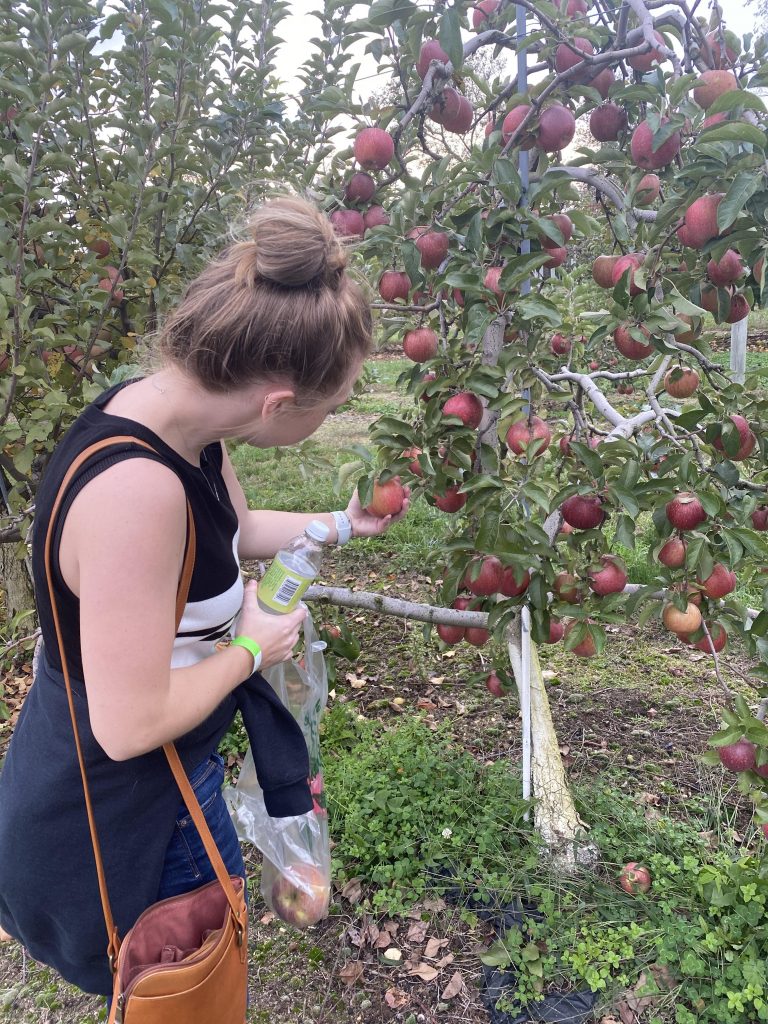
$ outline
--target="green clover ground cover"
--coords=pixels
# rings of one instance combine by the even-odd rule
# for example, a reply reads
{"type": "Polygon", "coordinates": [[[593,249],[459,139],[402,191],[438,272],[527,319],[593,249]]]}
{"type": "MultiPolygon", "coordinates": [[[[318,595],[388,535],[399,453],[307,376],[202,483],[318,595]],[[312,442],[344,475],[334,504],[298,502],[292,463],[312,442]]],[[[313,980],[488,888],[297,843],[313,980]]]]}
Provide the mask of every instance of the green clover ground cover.
{"type": "Polygon", "coordinates": [[[452,743],[446,729],[432,730],[419,718],[399,719],[392,729],[368,720],[360,722],[346,705],[328,713],[323,729],[331,832],[334,837],[334,876],[341,884],[352,876],[362,880],[366,895],[359,909],[402,914],[426,896],[445,894],[467,907],[476,907],[478,898],[492,907],[523,899],[535,903],[541,915],[493,944],[484,960],[490,965],[515,968],[520,982],[500,1008],[518,1011],[552,989],[588,988],[604,997],[606,1007],[644,975],[648,982],[637,994],[654,997],[649,1022],[747,1024],[768,1019],[768,925],[765,910],[768,893],[768,858],[749,850],[721,837],[713,850],[706,807],[692,802],[683,821],[648,813],[634,798],[593,782],[577,788],[577,801],[603,857],[599,870],[567,879],[550,875],[524,817],[518,775],[505,759],[483,763],[452,743]],[[648,894],[625,895],[616,882],[621,865],[634,859],[648,866],[654,882],[648,894]]]}

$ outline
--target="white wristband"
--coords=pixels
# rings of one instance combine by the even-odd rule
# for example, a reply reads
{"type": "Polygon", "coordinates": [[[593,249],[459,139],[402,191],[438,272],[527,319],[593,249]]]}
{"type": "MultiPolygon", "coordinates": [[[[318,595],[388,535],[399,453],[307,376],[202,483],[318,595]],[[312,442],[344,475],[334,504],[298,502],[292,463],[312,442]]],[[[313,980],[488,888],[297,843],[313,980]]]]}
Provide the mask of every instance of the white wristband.
{"type": "Polygon", "coordinates": [[[330,513],[333,516],[337,530],[337,545],[345,545],[352,537],[352,525],[346,511],[334,511],[330,513]]]}

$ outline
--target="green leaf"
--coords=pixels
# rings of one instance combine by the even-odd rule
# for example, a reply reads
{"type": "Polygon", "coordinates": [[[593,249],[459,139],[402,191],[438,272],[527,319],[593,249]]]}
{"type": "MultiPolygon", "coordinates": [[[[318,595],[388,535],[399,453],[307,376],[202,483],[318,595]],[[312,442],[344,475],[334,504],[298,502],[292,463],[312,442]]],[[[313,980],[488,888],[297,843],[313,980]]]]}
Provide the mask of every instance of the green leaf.
{"type": "Polygon", "coordinates": [[[766,108],[761,98],[754,93],[743,90],[735,90],[722,94],[707,110],[707,116],[722,112],[727,112],[739,107],[765,113],[766,108]]]}
{"type": "Polygon", "coordinates": [[[629,515],[622,514],[617,521],[615,532],[615,536],[616,542],[630,549],[634,549],[635,545],[635,524],[633,519],[629,515]]]}
{"type": "Polygon", "coordinates": [[[453,64],[454,70],[458,70],[463,61],[463,46],[461,36],[461,29],[459,13],[455,6],[446,10],[441,17],[438,32],[438,41],[453,64]]]}
{"type": "Polygon", "coordinates": [[[717,212],[717,219],[718,227],[721,233],[734,222],[746,203],[751,197],[762,185],[762,177],[753,170],[745,171],[739,173],[731,184],[725,196],[719,204],[717,212]]]}
{"type": "Polygon", "coordinates": [[[377,0],[371,5],[366,20],[373,26],[381,28],[389,27],[396,22],[406,23],[418,9],[415,3],[410,0],[377,0]]]}
{"type": "Polygon", "coordinates": [[[483,964],[493,967],[508,966],[511,962],[511,956],[509,951],[501,941],[496,941],[485,953],[481,953],[479,958],[483,964]]]}
{"type": "Polygon", "coordinates": [[[747,123],[739,121],[725,123],[707,131],[704,141],[708,142],[724,142],[749,143],[760,149],[764,149],[766,145],[766,134],[755,126],[747,123]]]}
{"type": "Polygon", "coordinates": [[[619,507],[623,507],[631,519],[636,519],[640,511],[640,507],[634,497],[629,490],[617,485],[612,485],[608,487],[608,495],[619,507]]]}
{"type": "Polygon", "coordinates": [[[587,445],[580,442],[570,441],[570,447],[576,457],[588,470],[592,477],[596,479],[601,479],[603,472],[603,465],[599,455],[587,445]]]}
{"type": "Polygon", "coordinates": [[[553,303],[535,294],[531,294],[519,300],[516,307],[524,320],[531,320],[540,317],[548,321],[554,326],[559,326],[562,321],[562,316],[557,306],[553,303]]]}

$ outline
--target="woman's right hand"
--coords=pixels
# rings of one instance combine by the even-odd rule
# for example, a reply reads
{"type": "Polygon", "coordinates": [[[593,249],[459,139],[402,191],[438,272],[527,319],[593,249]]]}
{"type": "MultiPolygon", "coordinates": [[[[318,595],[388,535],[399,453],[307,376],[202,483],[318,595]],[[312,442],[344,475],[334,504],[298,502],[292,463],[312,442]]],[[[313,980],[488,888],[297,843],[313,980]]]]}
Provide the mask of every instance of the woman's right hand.
{"type": "Polygon", "coordinates": [[[259,607],[257,599],[258,587],[257,581],[251,579],[245,586],[243,603],[237,624],[235,635],[244,635],[258,643],[262,651],[262,670],[290,659],[301,632],[307,609],[302,605],[289,613],[278,615],[265,612],[259,607]]]}

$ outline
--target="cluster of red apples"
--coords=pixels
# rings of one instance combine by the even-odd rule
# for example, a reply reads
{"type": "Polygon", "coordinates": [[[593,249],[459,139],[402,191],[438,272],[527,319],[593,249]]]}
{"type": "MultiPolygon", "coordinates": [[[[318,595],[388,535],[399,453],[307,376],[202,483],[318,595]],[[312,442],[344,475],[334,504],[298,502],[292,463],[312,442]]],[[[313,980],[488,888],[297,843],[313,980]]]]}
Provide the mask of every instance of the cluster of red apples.
{"type": "Polygon", "coordinates": [[[366,127],[358,133],[354,142],[354,156],[361,169],[353,174],[345,184],[344,195],[347,206],[333,211],[329,216],[335,230],[340,236],[350,238],[363,238],[367,230],[390,223],[390,217],[383,207],[373,202],[377,189],[377,183],[369,171],[383,171],[393,159],[395,154],[394,142],[389,132],[377,127],[366,127]]]}

